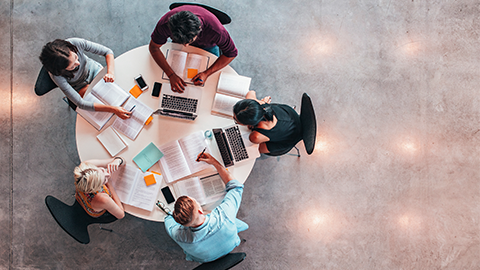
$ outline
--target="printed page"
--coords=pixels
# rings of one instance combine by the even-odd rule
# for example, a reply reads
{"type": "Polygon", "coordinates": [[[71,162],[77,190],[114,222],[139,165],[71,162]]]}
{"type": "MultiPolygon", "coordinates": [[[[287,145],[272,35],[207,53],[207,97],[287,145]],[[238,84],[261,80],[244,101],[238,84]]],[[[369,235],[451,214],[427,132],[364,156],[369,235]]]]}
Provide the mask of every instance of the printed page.
{"type": "MultiPolygon", "coordinates": [[[[98,130],[101,130],[103,127],[113,115],[113,113],[97,111],[90,111],[77,108],[76,111],[79,114],[88,122],[98,130]]],[[[104,103],[90,93],[83,98],[86,101],[91,101],[95,103],[104,104],[104,103]]]]}
{"type": "Polygon", "coordinates": [[[141,173],[141,171],[133,166],[127,164],[124,166],[120,166],[118,171],[115,172],[110,181],[111,181],[114,187],[117,194],[122,202],[128,204],[133,188],[137,174],[141,173]]]}
{"type": "Polygon", "coordinates": [[[217,88],[217,92],[233,96],[240,98],[244,98],[248,92],[250,87],[251,78],[239,75],[224,73],[226,72],[222,72],[219,77],[217,88]]]}
{"type": "Polygon", "coordinates": [[[203,188],[200,181],[198,177],[194,177],[192,178],[186,179],[178,182],[174,184],[174,186],[177,197],[183,196],[184,195],[192,197],[196,199],[201,205],[205,205],[205,194],[203,190],[203,188]]]}
{"type": "Polygon", "coordinates": [[[123,104],[129,97],[128,93],[121,88],[115,83],[106,83],[102,78],[92,89],[92,94],[94,95],[105,103],[114,106],[119,106],[123,104]]]}
{"type": "Polygon", "coordinates": [[[152,185],[147,186],[145,182],[144,177],[152,173],[144,173],[139,172],[137,180],[128,204],[148,211],[152,211],[155,205],[155,201],[157,197],[161,184],[162,180],[162,176],[157,174],[152,174],[155,178],[156,183],[152,185]]]}
{"type": "Polygon", "coordinates": [[[186,161],[181,148],[177,140],[158,147],[164,155],[159,161],[165,181],[168,183],[175,181],[179,179],[187,176],[191,174],[191,172],[186,161]]]}
{"type": "Polygon", "coordinates": [[[206,199],[205,200],[205,204],[211,203],[221,199],[225,196],[226,192],[225,189],[225,185],[219,174],[215,174],[213,175],[207,176],[200,179],[206,199]]]}
{"type": "MultiPolygon", "coordinates": [[[[185,66],[188,54],[186,52],[169,49],[167,52],[167,62],[175,73],[179,76],[181,77],[184,72],[185,68],[185,66]]],[[[164,78],[168,80],[168,77],[164,72],[164,78]]]]}
{"type": "Polygon", "coordinates": [[[226,117],[231,118],[233,117],[233,106],[239,101],[243,99],[241,99],[236,97],[225,95],[218,93],[215,94],[214,102],[212,106],[212,113],[215,114],[219,114],[226,117]]]}
{"type": "Polygon", "coordinates": [[[204,162],[197,162],[196,160],[199,154],[206,148],[207,148],[205,152],[209,153],[210,152],[208,148],[202,131],[197,131],[188,136],[182,138],[178,140],[188,165],[192,174],[201,171],[205,169],[211,169],[213,165],[210,165],[204,162]]]}
{"type": "Polygon", "coordinates": [[[200,73],[206,70],[207,68],[209,57],[196,54],[192,53],[189,53],[187,58],[186,61],[185,70],[183,76],[184,81],[192,82],[192,78],[198,74],[196,73],[200,73]]]}
{"type": "Polygon", "coordinates": [[[121,132],[134,141],[142,129],[146,120],[150,117],[153,112],[153,110],[141,102],[133,98],[129,98],[125,104],[124,108],[127,110],[131,110],[134,105],[135,107],[129,119],[122,119],[117,117],[112,126],[117,130],[121,132]]]}
{"type": "Polygon", "coordinates": [[[114,129],[110,126],[97,136],[97,138],[113,158],[116,155],[125,148],[127,147],[127,145],[120,137],[114,129]]]}

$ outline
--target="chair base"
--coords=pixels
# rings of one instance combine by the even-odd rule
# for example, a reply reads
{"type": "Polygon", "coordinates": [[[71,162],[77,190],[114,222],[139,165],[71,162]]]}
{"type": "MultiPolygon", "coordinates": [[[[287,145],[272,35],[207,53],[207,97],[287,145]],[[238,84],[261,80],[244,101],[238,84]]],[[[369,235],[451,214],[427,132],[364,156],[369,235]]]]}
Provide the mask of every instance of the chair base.
{"type": "Polygon", "coordinates": [[[243,253],[230,253],[223,257],[211,262],[201,264],[201,265],[193,269],[194,270],[226,270],[231,268],[243,261],[246,256],[246,253],[241,252],[243,253]]]}

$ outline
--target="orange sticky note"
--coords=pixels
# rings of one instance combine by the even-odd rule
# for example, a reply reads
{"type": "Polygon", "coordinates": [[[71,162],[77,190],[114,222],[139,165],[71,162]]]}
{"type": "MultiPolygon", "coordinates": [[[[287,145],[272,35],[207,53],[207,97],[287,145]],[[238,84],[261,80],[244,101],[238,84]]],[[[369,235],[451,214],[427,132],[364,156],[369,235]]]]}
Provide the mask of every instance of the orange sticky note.
{"type": "Polygon", "coordinates": [[[187,69],[187,78],[191,79],[192,78],[198,74],[198,69],[187,69]]]}
{"type": "Polygon", "coordinates": [[[129,91],[130,93],[130,94],[136,98],[139,98],[137,97],[143,93],[143,91],[138,87],[140,86],[136,85],[129,91]]]}
{"type": "Polygon", "coordinates": [[[153,117],[151,116],[146,120],[145,125],[151,124],[150,123],[153,119],[153,117]]]}
{"type": "Polygon", "coordinates": [[[155,178],[153,174],[152,174],[145,176],[144,179],[147,186],[149,186],[153,184],[156,184],[156,182],[155,178]]]}

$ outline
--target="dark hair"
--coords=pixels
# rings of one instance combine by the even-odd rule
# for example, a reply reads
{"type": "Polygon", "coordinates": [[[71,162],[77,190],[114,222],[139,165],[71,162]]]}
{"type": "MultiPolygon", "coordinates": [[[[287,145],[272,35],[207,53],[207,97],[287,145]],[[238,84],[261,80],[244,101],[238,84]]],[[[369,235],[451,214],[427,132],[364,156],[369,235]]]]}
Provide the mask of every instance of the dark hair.
{"type": "Polygon", "coordinates": [[[174,206],[174,210],[172,215],[176,222],[182,225],[186,225],[192,221],[195,202],[187,196],[180,196],[176,201],[174,206]]]}
{"type": "Polygon", "coordinates": [[[247,125],[256,126],[259,122],[263,120],[272,121],[274,114],[273,110],[270,104],[266,104],[260,105],[260,103],[255,100],[249,99],[245,99],[237,102],[234,106],[233,111],[238,122],[242,124],[247,125]]]}
{"type": "Polygon", "coordinates": [[[71,43],[67,41],[61,39],[57,39],[52,42],[47,43],[43,48],[39,58],[46,70],[52,74],[56,76],[61,76],[69,78],[73,78],[74,76],[73,71],[67,71],[66,69],[70,63],[69,56],[70,58],[70,52],[78,53],[77,47],[71,43]]]}
{"type": "Polygon", "coordinates": [[[196,36],[198,35],[201,30],[201,23],[199,18],[190,11],[181,11],[174,14],[169,18],[168,23],[169,28],[172,33],[171,38],[173,42],[183,44],[183,45],[191,43],[196,36]]]}

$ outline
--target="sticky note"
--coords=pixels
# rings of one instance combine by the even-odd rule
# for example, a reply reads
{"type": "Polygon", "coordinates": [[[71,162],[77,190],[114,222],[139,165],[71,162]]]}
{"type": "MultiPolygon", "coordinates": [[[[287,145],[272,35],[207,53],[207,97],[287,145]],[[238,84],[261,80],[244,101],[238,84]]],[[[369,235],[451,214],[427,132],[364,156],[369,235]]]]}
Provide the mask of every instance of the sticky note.
{"type": "Polygon", "coordinates": [[[130,93],[130,94],[136,98],[138,98],[138,96],[139,96],[144,92],[138,87],[140,86],[136,85],[129,91],[130,93]]]}
{"type": "Polygon", "coordinates": [[[198,69],[187,69],[187,78],[191,79],[191,78],[195,77],[198,73],[198,69]]]}
{"type": "Polygon", "coordinates": [[[149,186],[153,184],[156,184],[156,182],[155,178],[153,174],[152,174],[145,176],[144,179],[147,186],[149,186]]]}
{"type": "Polygon", "coordinates": [[[153,117],[151,116],[146,120],[145,125],[151,124],[150,123],[153,119],[153,117]]]}

